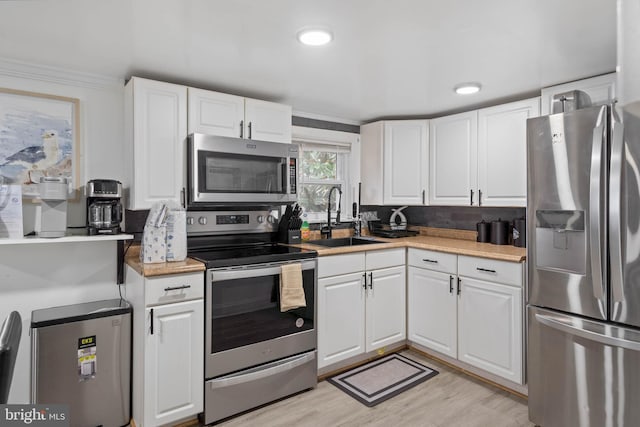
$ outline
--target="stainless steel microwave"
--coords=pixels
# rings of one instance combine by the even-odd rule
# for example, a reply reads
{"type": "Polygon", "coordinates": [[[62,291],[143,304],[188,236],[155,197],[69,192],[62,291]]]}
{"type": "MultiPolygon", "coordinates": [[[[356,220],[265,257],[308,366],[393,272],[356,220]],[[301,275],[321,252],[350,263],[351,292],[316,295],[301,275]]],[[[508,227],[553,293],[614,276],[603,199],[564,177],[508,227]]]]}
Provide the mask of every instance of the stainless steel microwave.
{"type": "Polygon", "coordinates": [[[199,208],[209,205],[251,204],[255,205],[272,204],[285,204],[297,201],[298,145],[216,136],[195,133],[188,136],[187,155],[188,206],[199,208]]]}

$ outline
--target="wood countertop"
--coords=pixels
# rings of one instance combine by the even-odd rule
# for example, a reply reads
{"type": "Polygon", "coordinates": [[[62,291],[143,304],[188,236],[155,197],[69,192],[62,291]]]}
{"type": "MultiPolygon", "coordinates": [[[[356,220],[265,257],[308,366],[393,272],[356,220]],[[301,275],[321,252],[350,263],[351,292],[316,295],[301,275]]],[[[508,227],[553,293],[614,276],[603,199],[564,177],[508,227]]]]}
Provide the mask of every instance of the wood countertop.
{"type": "Polygon", "coordinates": [[[129,248],[125,257],[125,262],[142,276],[149,277],[177,274],[195,272],[201,272],[206,270],[205,264],[190,258],[187,258],[183,261],[144,264],[139,260],[140,246],[135,245],[129,248]]]}
{"type": "Polygon", "coordinates": [[[526,249],[509,245],[496,245],[488,243],[479,243],[474,240],[469,240],[467,235],[460,238],[424,235],[419,235],[412,237],[391,239],[376,237],[370,237],[382,243],[332,248],[306,243],[295,245],[303,248],[316,250],[319,256],[337,255],[356,252],[406,247],[444,252],[463,255],[480,257],[512,262],[522,262],[526,260],[526,249]]]}
{"type": "MultiPolygon", "coordinates": [[[[304,243],[292,246],[318,251],[318,256],[338,255],[357,252],[398,248],[412,248],[423,249],[511,262],[522,262],[526,260],[526,249],[507,245],[495,245],[488,243],[479,243],[475,241],[475,232],[452,230],[422,228],[420,236],[392,239],[377,237],[370,237],[381,243],[331,248],[308,243],[304,243]]],[[[189,257],[184,261],[147,264],[143,264],[139,258],[140,248],[137,244],[129,248],[125,257],[125,262],[144,277],[148,277],[206,271],[206,265],[189,257]]],[[[335,237],[347,237],[341,235],[335,237]]]]}

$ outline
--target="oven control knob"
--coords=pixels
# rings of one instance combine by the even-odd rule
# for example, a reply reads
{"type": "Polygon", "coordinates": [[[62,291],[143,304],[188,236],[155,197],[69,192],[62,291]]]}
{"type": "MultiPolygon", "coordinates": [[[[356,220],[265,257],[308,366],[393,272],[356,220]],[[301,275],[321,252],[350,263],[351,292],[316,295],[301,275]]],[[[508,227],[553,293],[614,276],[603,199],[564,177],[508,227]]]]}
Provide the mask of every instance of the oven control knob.
{"type": "Polygon", "coordinates": [[[276,219],[273,215],[269,215],[267,218],[268,223],[272,224],[276,223],[276,219]]]}
{"type": "Polygon", "coordinates": [[[195,222],[193,217],[187,217],[186,221],[187,225],[194,225],[194,221],[195,222]]]}
{"type": "Polygon", "coordinates": [[[199,217],[198,222],[198,223],[202,225],[206,225],[207,223],[207,218],[205,217],[199,217]]]}
{"type": "Polygon", "coordinates": [[[258,215],[257,220],[259,224],[262,224],[263,223],[265,219],[263,215],[258,215]]]}

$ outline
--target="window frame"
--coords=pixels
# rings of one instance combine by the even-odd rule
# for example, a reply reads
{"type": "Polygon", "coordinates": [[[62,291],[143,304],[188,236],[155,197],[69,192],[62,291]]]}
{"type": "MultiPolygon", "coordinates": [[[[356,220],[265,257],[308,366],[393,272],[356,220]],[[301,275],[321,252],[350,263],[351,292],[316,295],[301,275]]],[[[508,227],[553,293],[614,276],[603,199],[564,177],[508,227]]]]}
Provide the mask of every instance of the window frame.
{"type": "MultiPolygon", "coordinates": [[[[305,148],[314,147],[324,149],[326,145],[327,152],[331,146],[338,148],[337,169],[337,175],[341,178],[334,180],[302,180],[301,165],[298,172],[299,192],[304,184],[342,184],[341,221],[352,221],[352,203],[358,199],[358,185],[360,178],[360,134],[323,129],[296,126],[292,126],[292,143],[299,145],[300,149],[299,161],[302,162],[302,154],[305,148]]],[[[308,223],[326,223],[326,212],[306,212],[308,223]]],[[[335,219],[336,210],[332,210],[331,219],[335,219]]]]}

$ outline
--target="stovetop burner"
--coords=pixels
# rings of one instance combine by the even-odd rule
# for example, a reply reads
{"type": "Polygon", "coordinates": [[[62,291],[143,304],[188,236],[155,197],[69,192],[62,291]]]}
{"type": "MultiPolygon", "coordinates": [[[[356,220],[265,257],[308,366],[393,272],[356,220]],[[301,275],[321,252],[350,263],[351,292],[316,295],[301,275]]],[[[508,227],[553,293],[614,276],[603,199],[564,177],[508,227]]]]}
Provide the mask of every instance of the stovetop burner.
{"type": "Polygon", "coordinates": [[[210,248],[201,248],[188,252],[189,257],[196,259],[204,263],[207,268],[214,268],[266,263],[313,258],[317,257],[316,251],[270,243],[265,244],[247,245],[210,248]]]}

